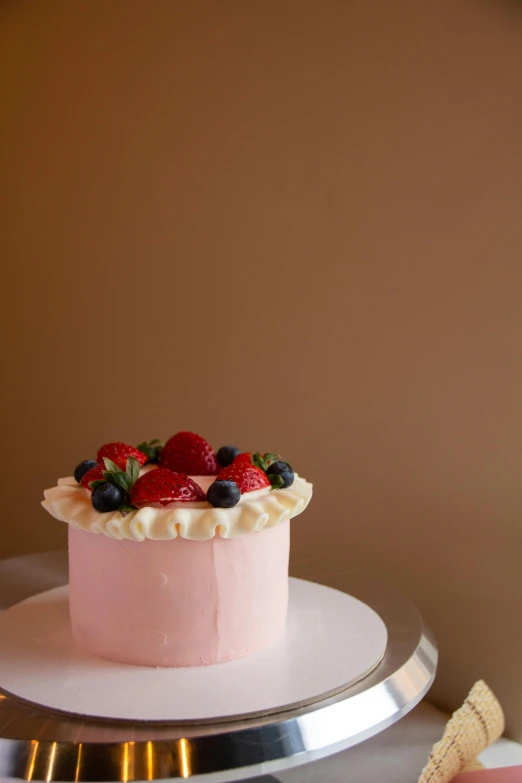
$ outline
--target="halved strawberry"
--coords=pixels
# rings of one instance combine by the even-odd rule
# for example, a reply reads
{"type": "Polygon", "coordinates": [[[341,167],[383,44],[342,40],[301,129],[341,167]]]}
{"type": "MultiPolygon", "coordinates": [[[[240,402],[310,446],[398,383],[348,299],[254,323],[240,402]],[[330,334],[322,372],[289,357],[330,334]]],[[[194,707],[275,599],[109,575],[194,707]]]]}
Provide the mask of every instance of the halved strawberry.
{"type": "Polygon", "coordinates": [[[194,476],[217,475],[218,469],[215,455],[211,446],[200,436],[194,433],[182,431],[171,437],[166,443],[161,453],[159,464],[169,470],[194,476]]]}
{"type": "Polygon", "coordinates": [[[187,475],[160,467],[156,470],[150,471],[139,478],[131,489],[130,498],[131,504],[139,507],[157,503],[165,505],[175,501],[196,502],[206,500],[206,496],[202,489],[187,475]]]}
{"type": "Polygon", "coordinates": [[[146,454],[134,447],[121,442],[114,442],[105,445],[100,448],[97,453],[97,463],[104,464],[102,459],[108,458],[124,469],[126,461],[129,457],[135,458],[140,465],[144,465],[148,458],[146,454]]]}
{"type": "Polygon", "coordinates": [[[271,486],[270,482],[265,473],[254,465],[245,461],[239,462],[236,460],[229,466],[221,470],[217,476],[217,480],[225,480],[234,481],[238,486],[242,494],[271,486]]]}

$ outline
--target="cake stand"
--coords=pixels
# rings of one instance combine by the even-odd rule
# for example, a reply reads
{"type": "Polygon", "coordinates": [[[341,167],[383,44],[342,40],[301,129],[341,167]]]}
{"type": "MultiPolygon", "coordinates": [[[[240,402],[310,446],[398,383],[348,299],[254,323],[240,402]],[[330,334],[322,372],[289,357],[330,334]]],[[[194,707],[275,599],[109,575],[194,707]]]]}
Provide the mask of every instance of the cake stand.
{"type": "Polygon", "coordinates": [[[370,674],[341,692],[310,704],[262,716],[244,716],[240,719],[197,724],[105,721],[75,717],[33,706],[5,693],[0,693],[0,780],[87,781],[192,780],[218,783],[243,780],[276,781],[272,774],[349,748],[386,729],[410,711],[428,691],[436,671],[437,651],[433,638],[415,607],[399,593],[354,576],[349,583],[349,593],[375,610],[385,624],[388,636],[385,657],[370,674]]]}

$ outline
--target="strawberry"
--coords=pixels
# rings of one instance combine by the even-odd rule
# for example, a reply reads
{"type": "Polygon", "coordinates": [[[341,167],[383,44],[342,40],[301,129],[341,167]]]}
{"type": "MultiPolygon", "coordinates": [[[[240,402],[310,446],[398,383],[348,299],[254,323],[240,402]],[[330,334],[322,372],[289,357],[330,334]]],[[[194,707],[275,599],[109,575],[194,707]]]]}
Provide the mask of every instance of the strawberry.
{"type": "Polygon", "coordinates": [[[162,450],[159,462],[161,466],[172,471],[194,476],[217,475],[218,469],[215,455],[211,446],[199,435],[189,432],[179,432],[168,440],[162,450]]]}
{"type": "Polygon", "coordinates": [[[97,462],[103,464],[104,458],[108,458],[124,469],[127,458],[132,457],[136,459],[140,465],[144,465],[148,458],[146,454],[135,448],[121,442],[114,442],[105,445],[100,448],[97,453],[97,462]]]}
{"type": "Polygon", "coordinates": [[[103,481],[104,479],[103,473],[106,469],[104,465],[98,464],[85,473],[81,479],[80,484],[84,487],[92,491],[92,488],[89,486],[90,482],[99,480],[103,481]]]}
{"type": "Polygon", "coordinates": [[[271,452],[267,452],[262,455],[258,452],[248,452],[244,453],[238,454],[234,461],[235,464],[244,464],[253,465],[268,474],[271,465],[281,459],[277,454],[271,452]]]}
{"type": "Polygon", "coordinates": [[[252,465],[252,452],[247,452],[245,453],[241,453],[234,458],[233,462],[235,465],[239,464],[252,465]]]}
{"type": "Polygon", "coordinates": [[[238,462],[237,459],[229,466],[221,470],[217,477],[216,481],[234,481],[239,487],[241,494],[272,486],[265,473],[254,465],[243,460],[238,462]]]}
{"type": "Polygon", "coordinates": [[[138,507],[158,503],[164,506],[175,501],[206,501],[206,496],[202,489],[187,475],[160,467],[156,470],[150,471],[139,478],[131,489],[130,498],[131,504],[138,507]]]}
{"type": "MultiPolygon", "coordinates": [[[[101,463],[92,468],[84,474],[80,481],[81,485],[91,490],[90,482],[98,480],[105,480],[103,474],[107,469],[102,458],[101,463]]],[[[116,457],[116,459],[109,458],[122,470],[125,471],[126,467],[126,458],[120,457],[116,457]]],[[[102,449],[107,448],[103,446],[98,453],[99,454],[102,449]]]]}

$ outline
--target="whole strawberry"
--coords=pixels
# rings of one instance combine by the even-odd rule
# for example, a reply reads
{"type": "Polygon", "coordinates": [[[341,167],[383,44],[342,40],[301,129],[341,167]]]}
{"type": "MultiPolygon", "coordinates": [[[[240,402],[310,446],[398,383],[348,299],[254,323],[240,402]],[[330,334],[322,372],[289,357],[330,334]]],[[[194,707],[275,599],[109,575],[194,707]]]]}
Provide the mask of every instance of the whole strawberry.
{"type": "Polygon", "coordinates": [[[218,467],[213,449],[202,437],[194,433],[182,431],[171,437],[166,443],[161,453],[159,464],[169,470],[194,476],[217,475],[218,467]]]}
{"type": "Polygon", "coordinates": [[[187,475],[160,467],[145,474],[138,479],[132,488],[130,495],[130,501],[133,506],[141,507],[157,503],[163,506],[175,501],[190,502],[200,502],[206,500],[206,496],[202,489],[187,475]]]}
{"type": "Polygon", "coordinates": [[[253,452],[243,452],[234,457],[233,464],[244,464],[251,465],[253,464],[252,459],[253,452]]]}
{"type": "Polygon", "coordinates": [[[146,454],[134,447],[121,442],[112,442],[101,447],[97,453],[97,462],[104,465],[104,458],[108,458],[113,462],[123,468],[128,458],[132,457],[137,460],[140,465],[144,465],[148,458],[146,454]]]}
{"type": "Polygon", "coordinates": [[[266,475],[263,471],[252,464],[245,461],[237,461],[237,458],[231,465],[221,470],[217,476],[217,481],[232,481],[236,483],[241,493],[242,494],[271,486],[270,482],[266,475]]]}

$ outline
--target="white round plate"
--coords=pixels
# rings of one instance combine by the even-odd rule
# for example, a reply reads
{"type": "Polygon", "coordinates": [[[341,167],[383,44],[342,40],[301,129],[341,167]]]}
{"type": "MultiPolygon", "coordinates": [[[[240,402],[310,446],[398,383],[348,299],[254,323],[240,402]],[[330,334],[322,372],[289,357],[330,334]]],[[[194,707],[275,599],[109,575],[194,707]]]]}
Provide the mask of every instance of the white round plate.
{"type": "Polygon", "coordinates": [[[68,713],[105,719],[164,722],[210,722],[278,712],[318,701],[343,690],[364,677],[378,665],[385,653],[387,641],[386,626],[374,610],[355,598],[331,588],[297,579],[290,579],[290,596],[287,629],[283,638],[269,649],[241,660],[211,666],[177,669],[148,668],[115,663],[98,658],[78,647],[73,640],[70,630],[67,587],[56,588],[15,605],[0,616],[0,689],[26,701],[68,713]]]}

